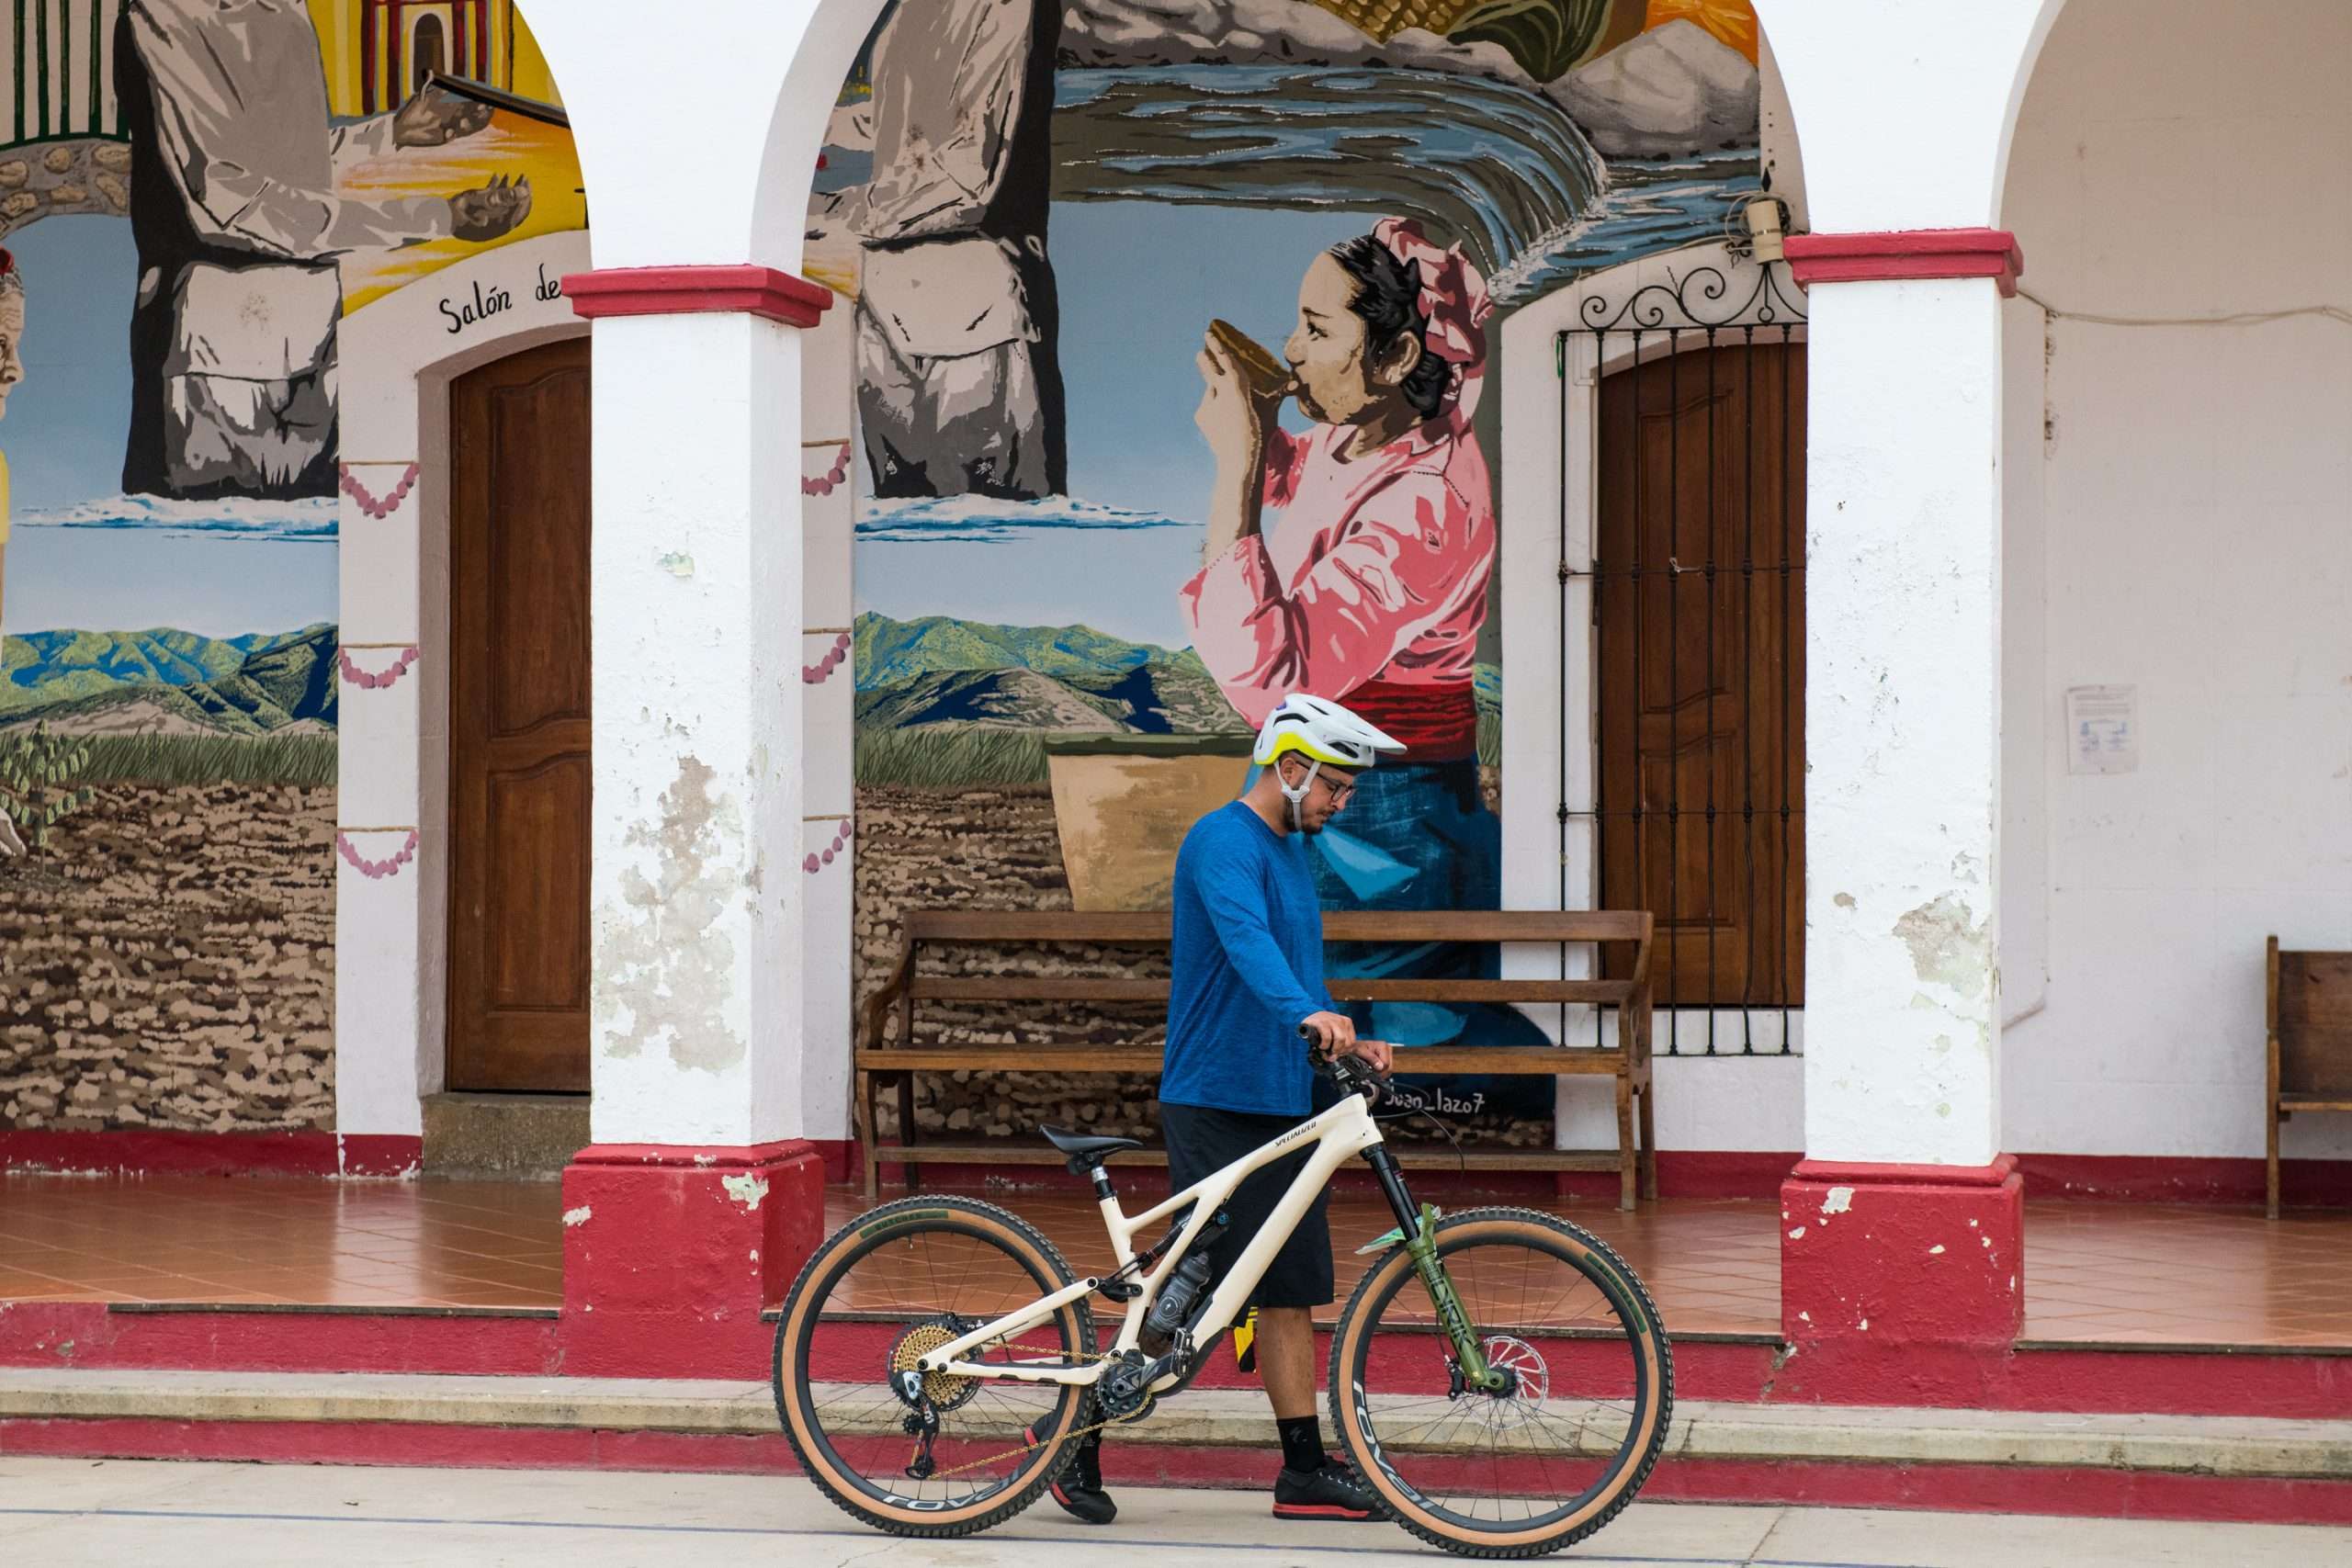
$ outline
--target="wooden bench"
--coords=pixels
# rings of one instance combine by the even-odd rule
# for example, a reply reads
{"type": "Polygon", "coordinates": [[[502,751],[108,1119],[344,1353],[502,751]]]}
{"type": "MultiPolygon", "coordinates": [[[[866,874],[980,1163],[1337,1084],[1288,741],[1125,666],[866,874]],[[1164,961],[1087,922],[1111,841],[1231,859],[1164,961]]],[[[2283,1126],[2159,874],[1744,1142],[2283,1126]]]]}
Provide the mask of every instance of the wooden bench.
{"type": "MultiPolygon", "coordinates": [[[[1066,943],[1163,953],[1171,940],[1167,912],[1008,912],[925,909],[908,912],[901,951],[891,977],[865,1005],[861,1044],[854,1053],[855,1100],[867,1198],[877,1197],[881,1165],[900,1164],[913,1188],[922,1160],[1002,1165],[1059,1164],[1062,1157],[1031,1132],[996,1139],[917,1139],[912,1076],[916,1072],[1159,1074],[1163,1054],[1157,1045],[1109,1047],[922,1043],[915,1031],[923,1002],[1167,1004],[1170,981],[1125,974],[951,975],[926,972],[923,958],[960,948],[1066,943]],[[886,1081],[897,1089],[899,1134],[894,1143],[880,1139],[877,1095],[886,1081]]],[[[1498,942],[1592,945],[1594,974],[1601,973],[1600,943],[1631,949],[1618,978],[1490,980],[1329,977],[1329,990],[1340,1002],[1407,1001],[1595,1005],[1620,1010],[1615,1045],[1431,1046],[1399,1053],[1398,1069],[1419,1074],[1604,1075],[1614,1078],[1618,1147],[1613,1151],[1398,1149],[1403,1164],[1484,1169],[1617,1170],[1621,1179],[1621,1208],[1634,1208],[1637,1187],[1655,1199],[1649,976],[1652,918],[1647,912],[1460,911],[1413,913],[1349,911],[1324,915],[1326,942],[1498,942]]],[[[1165,1151],[1154,1147],[1134,1157],[1165,1164],[1165,1151]]]]}
{"type": "Polygon", "coordinates": [[[2352,953],[2282,951],[2274,934],[2267,944],[2267,1213],[2277,1219],[2280,1209],[2279,1125],[2297,1111],[2352,1111],[2352,953]]]}

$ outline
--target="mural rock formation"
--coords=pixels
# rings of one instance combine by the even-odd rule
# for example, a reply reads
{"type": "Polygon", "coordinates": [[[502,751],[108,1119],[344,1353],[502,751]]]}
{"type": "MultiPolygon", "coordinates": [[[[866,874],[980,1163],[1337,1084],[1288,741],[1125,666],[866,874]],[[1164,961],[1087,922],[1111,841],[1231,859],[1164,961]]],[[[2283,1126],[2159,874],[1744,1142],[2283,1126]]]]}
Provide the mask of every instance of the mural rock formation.
{"type": "Polygon", "coordinates": [[[1499,44],[1448,38],[1409,28],[1378,41],[1337,15],[1300,0],[1202,0],[1180,7],[1159,0],[1069,0],[1059,51],[1064,66],[1120,67],[1190,64],[1385,67],[1476,76],[1544,93],[1570,113],[1604,156],[1674,157],[1741,142],[1754,137],[1759,100],[1758,72],[1743,55],[1692,21],[1677,19],[1651,29],[1548,82],[1536,77],[1499,44]]]}
{"type": "Polygon", "coordinates": [[[1690,21],[1677,20],[1645,33],[1572,72],[1546,90],[1568,110],[1600,152],[1611,157],[1673,157],[1754,140],[1761,95],[1758,71],[1741,55],[1690,21]]]}
{"type": "Polygon", "coordinates": [[[1535,85],[1529,74],[1498,43],[1453,41],[1420,28],[1406,28],[1379,42],[1331,11],[1297,0],[1200,0],[1179,6],[1159,0],[1068,0],[1059,52],[1065,66],[1110,67],[1204,62],[1236,65],[1382,65],[1486,76],[1521,85],[1535,85]]]}

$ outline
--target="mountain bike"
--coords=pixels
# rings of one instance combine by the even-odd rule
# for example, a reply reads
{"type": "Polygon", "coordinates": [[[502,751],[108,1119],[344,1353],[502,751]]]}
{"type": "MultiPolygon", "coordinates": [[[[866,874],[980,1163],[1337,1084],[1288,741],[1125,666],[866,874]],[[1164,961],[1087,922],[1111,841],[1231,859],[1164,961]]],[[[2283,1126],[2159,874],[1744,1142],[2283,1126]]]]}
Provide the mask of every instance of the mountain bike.
{"type": "Polygon", "coordinates": [[[1086,1433],[1130,1425],[1192,1382],[1317,1192],[1351,1156],[1368,1162],[1397,1225],[1359,1251],[1379,1256],[1351,1292],[1332,1333],[1329,1381],[1332,1429],[1385,1514],[1422,1540],[1468,1557],[1526,1558],[1565,1548],[1601,1529],[1636,1495],[1664,1445],[1672,1403],[1671,1348],[1657,1310],[1636,1273],[1603,1242],[1560,1217],[1521,1208],[1481,1208],[1449,1214],[1416,1202],[1372,1112],[1380,1081],[1356,1058],[1317,1061],[1341,1091],[1337,1103],[1192,1187],[1132,1217],[1124,1212],[1103,1163],[1136,1141],[1043,1129],[1076,1174],[1091,1178],[1118,1267],[1078,1278],[1046,1236],[1007,1210],[967,1197],[918,1195],[882,1205],[834,1233],[808,1260],[785,1300],[772,1375],[780,1420],[807,1474],[848,1514],[886,1532],[933,1538],[969,1535],[1018,1515],[1061,1475],[1086,1433]],[[1250,1171],[1311,1150],[1270,1218],[1212,1291],[1201,1239],[1227,1221],[1219,1207],[1250,1171]],[[1095,1298],[1124,1309],[1109,1346],[1098,1345],[1095,1298]],[[1167,1232],[1138,1252],[1137,1239],[1164,1222],[1167,1232]]]}

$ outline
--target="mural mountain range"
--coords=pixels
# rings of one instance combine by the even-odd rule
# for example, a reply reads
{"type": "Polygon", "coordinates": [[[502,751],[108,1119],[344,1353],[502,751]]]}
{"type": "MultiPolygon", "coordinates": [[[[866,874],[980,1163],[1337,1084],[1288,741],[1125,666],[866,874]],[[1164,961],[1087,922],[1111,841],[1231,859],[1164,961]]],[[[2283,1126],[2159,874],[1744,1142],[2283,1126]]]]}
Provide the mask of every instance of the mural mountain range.
{"type": "Polygon", "coordinates": [[[84,734],[204,733],[251,736],[331,730],[336,722],[336,626],[323,624],[284,634],[254,634],[222,639],[171,629],[128,632],[48,631],[0,638],[0,728],[46,722],[54,729],[84,734]]]}
{"type": "Polygon", "coordinates": [[[939,724],[1031,730],[1177,733],[1223,732],[1243,728],[1193,652],[1126,642],[1081,626],[1042,627],[993,626],[935,615],[904,623],[869,611],[854,624],[857,723],[881,728],[905,728],[939,724]]]}
{"type": "MultiPolygon", "coordinates": [[[[903,623],[869,611],[854,623],[855,716],[860,727],[906,728],[934,725],[1033,730],[1196,734],[1248,732],[1193,650],[1129,643],[1083,626],[1026,627],[978,624],[938,615],[903,623]]],[[[1482,663],[1476,671],[1481,717],[1495,723],[1500,702],[1499,670],[1482,663]]]]}

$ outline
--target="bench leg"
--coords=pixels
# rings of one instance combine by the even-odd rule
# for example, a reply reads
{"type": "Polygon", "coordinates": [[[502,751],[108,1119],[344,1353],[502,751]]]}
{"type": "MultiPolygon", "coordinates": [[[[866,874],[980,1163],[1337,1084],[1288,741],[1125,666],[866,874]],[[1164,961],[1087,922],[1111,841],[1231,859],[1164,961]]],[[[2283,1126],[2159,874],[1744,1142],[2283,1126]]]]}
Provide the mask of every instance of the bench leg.
{"type": "Polygon", "coordinates": [[[1631,1211],[1636,1207],[1637,1176],[1637,1154],[1635,1146],[1632,1084],[1629,1077],[1621,1076],[1615,1078],[1617,1123],[1621,1179],[1621,1210],[1631,1211]]]}
{"type": "Polygon", "coordinates": [[[1654,1202],[1658,1197],[1654,1118],[1655,1078],[1641,1088],[1638,1097],[1638,1121],[1640,1138],[1639,1174],[1642,1198],[1654,1202]]]}
{"type": "Polygon", "coordinates": [[[862,1157],[865,1197],[869,1205],[878,1201],[878,1120],[875,1097],[876,1088],[872,1072],[861,1070],[856,1075],[855,1106],[862,1157]]]}
{"type": "Polygon", "coordinates": [[[2279,1115],[2275,1101],[2268,1108],[2267,1134],[2266,1211],[2267,1219],[2278,1220],[2280,1211],[2279,1139],[2279,1115]]]}
{"type": "Polygon", "coordinates": [[[912,1146],[915,1141],[914,1086],[911,1071],[899,1075],[897,1089],[903,1180],[908,1193],[916,1192],[920,1187],[919,1169],[912,1157],[912,1146]]]}

